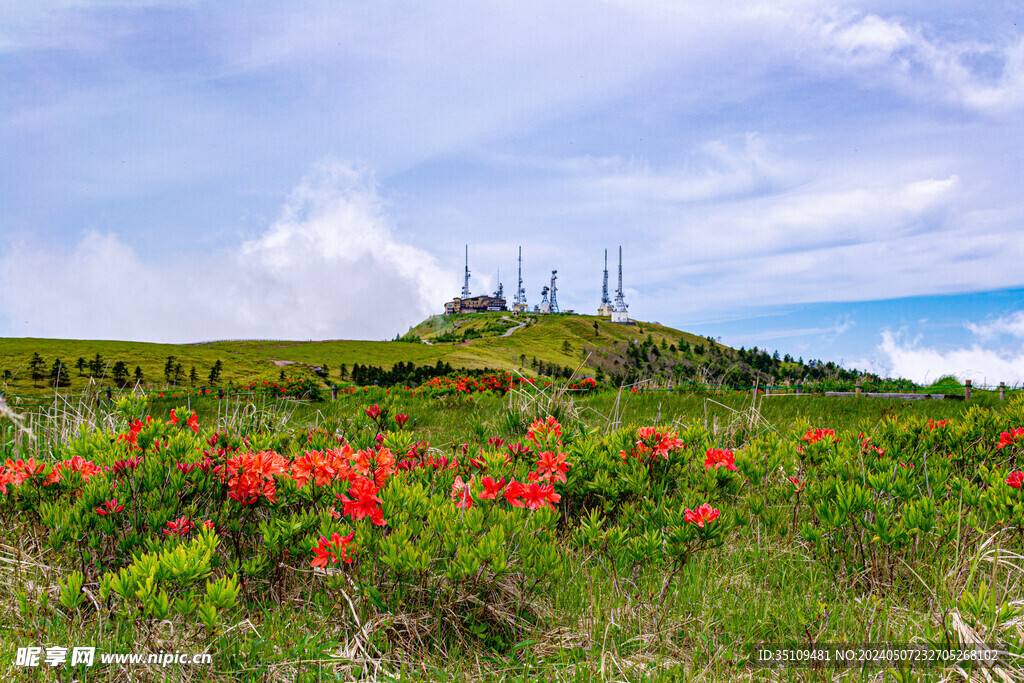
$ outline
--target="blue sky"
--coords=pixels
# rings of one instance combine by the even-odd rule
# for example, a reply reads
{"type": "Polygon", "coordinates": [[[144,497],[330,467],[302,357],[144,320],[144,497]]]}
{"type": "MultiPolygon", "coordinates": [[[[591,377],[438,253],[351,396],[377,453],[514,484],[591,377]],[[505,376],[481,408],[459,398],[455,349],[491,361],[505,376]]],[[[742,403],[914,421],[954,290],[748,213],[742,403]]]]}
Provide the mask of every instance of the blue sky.
{"type": "Polygon", "coordinates": [[[223,338],[390,338],[435,311],[461,288],[463,245],[469,243],[473,292],[513,287],[517,247],[522,244],[528,300],[536,304],[552,269],[558,268],[561,306],[589,312],[599,304],[603,250],[622,246],[630,314],[740,344],[925,380],[948,372],[992,382],[1024,380],[1023,194],[1024,10],[1009,2],[499,2],[23,2],[14,0],[0,11],[0,335],[187,341],[223,338]]]}

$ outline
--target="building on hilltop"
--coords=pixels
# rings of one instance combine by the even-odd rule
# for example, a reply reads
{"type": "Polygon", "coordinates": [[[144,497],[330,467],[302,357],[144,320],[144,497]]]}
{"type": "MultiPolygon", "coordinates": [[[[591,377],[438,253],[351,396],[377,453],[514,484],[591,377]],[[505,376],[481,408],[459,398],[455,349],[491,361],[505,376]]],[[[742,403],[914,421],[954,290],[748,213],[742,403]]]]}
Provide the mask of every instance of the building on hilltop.
{"type": "Polygon", "coordinates": [[[466,245],[466,256],[463,285],[461,295],[449,302],[445,303],[445,315],[464,313],[475,313],[483,311],[507,311],[506,301],[504,297],[503,287],[499,278],[498,289],[492,296],[484,295],[472,296],[469,289],[470,273],[468,265],[468,245],[466,245]]]}
{"type": "Polygon", "coordinates": [[[501,297],[485,295],[479,295],[467,298],[455,297],[452,301],[445,303],[445,314],[474,313],[488,311],[508,311],[505,298],[501,297]]]}

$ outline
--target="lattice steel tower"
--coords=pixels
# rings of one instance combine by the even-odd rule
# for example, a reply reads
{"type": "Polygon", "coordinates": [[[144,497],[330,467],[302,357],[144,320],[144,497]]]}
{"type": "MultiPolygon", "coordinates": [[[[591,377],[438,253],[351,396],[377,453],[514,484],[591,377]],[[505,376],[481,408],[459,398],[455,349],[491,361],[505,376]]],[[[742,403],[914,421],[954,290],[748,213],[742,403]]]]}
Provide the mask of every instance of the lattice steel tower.
{"type": "Polygon", "coordinates": [[[628,307],[624,300],[622,273],[622,248],[620,245],[619,250],[618,281],[618,287],[616,293],[614,310],[615,312],[624,313],[627,311],[628,307]]]}
{"type": "Polygon", "coordinates": [[[604,255],[604,264],[603,279],[602,296],[600,310],[611,309],[611,299],[609,294],[608,285],[607,251],[605,248],[604,255]]]}
{"type": "Polygon", "coordinates": [[[464,282],[461,295],[461,299],[466,299],[471,296],[469,287],[470,273],[468,266],[468,243],[465,248],[465,261],[464,282]]]}
{"type": "Polygon", "coordinates": [[[518,287],[514,302],[514,306],[520,306],[524,311],[527,305],[526,294],[526,290],[524,289],[521,269],[522,263],[522,259],[521,246],[519,247],[518,270],[518,287]]]}
{"type": "Polygon", "coordinates": [[[549,292],[550,313],[558,313],[560,312],[558,307],[556,295],[557,295],[557,288],[556,284],[557,276],[557,270],[553,270],[551,276],[549,292]]]}

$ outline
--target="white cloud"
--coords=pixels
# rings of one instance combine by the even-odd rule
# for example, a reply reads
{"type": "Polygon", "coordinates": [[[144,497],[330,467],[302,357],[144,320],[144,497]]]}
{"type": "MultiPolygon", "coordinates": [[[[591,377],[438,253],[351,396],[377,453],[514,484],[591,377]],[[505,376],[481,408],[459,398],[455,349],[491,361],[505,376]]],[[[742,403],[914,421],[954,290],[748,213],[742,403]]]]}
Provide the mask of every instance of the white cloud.
{"type": "Polygon", "coordinates": [[[1024,40],[1017,36],[1010,40],[985,42],[952,40],[936,37],[924,26],[909,24],[906,20],[850,11],[833,12],[829,16],[816,12],[807,17],[803,26],[796,22],[795,27],[804,37],[799,43],[806,55],[816,57],[807,63],[817,65],[824,71],[839,69],[849,74],[866,77],[871,84],[882,83],[920,97],[936,97],[974,110],[996,112],[1019,108],[1024,102],[1024,40]],[[994,75],[973,67],[979,61],[997,65],[988,71],[997,71],[994,75]]]}
{"type": "Polygon", "coordinates": [[[221,338],[388,338],[438,310],[456,279],[439,268],[431,255],[403,242],[387,220],[377,188],[364,172],[349,164],[324,161],[292,193],[278,220],[261,234],[228,251],[175,262],[145,262],[114,234],[88,233],[69,254],[30,246],[23,242],[12,245],[0,263],[0,311],[10,319],[11,334],[82,338],[108,338],[182,342],[221,338]]]}
{"type": "Polygon", "coordinates": [[[1016,311],[1014,313],[978,323],[966,322],[964,326],[974,334],[986,340],[1002,335],[1009,335],[1020,338],[1024,336],[1024,311],[1016,311]]]}
{"type": "Polygon", "coordinates": [[[884,359],[880,364],[889,375],[907,378],[920,383],[928,383],[944,375],[952,374],[962,380],[970,379],[977,384],[990,386],[1005,382],[1009,385],[1021,384],[1024,380],[1024,353],[1017,351],[1006,353],[982,347],[976,344],[966,348],[943,350],[922,346],[915,340],[906,343],[899,335],[885,329],[882,334],[882,343],[877,347],[884,359]]]}

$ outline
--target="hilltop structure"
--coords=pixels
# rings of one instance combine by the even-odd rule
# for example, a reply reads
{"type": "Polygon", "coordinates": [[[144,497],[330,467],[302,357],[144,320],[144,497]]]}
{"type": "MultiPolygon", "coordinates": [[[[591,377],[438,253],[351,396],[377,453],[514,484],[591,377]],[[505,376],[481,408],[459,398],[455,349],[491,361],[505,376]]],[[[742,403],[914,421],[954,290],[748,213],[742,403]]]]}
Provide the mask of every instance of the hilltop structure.
{"type": "Polygon", "coordinates": [[[608,286],[607,250],[607,249],[604,250],[604,263],[603,280],[601,304],[598,309],[598,315],[603,316],[611,316],[613,312],[613,308],[611,299],[609,295],[608,286]]]}
{"type": "Polygon", "coordinates": [[[622,279],[622,248],[620,244],[619,249],[618,284],[613,310],[611,312],[611,322],[623,324],[630,324],[628,313],[628,305],[624,302],[624,297],[622,279]]]}
{"type": "Polygon", "coordinates": [[[528,311],[526,296],[526,291],[523,285],[522,272],[522,250],[520,245],[519,249],[518,266],[518,287],[512,309],[514,314],[528,311]]]}
{"type": "Polygon", "coordinates": [[[550,286],[545,286],[542,290],[542,301],[538,311],[543,314],[556,314],[560,312],[557,301],[557,288],[556,284],[557,276],[557,270],[553,270],[551,275],[550,286]]]}
{"type": "Polygon", "coordinates": [[[484,295],[472,296],[469,289],[470,271],[468,265],[468,245],[466,245],[466,256],[463,287],[460,297],[455,297],[452,301],[445,303],[445,314],[474,313],[482,311],[508,311],[506,301],[503,295],[503,287],[499,281],[497,292],[492,295],[484,295]]]}

